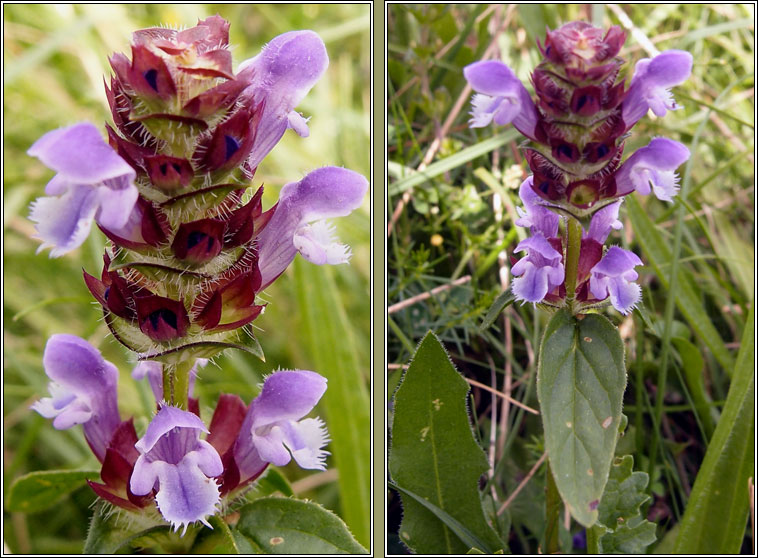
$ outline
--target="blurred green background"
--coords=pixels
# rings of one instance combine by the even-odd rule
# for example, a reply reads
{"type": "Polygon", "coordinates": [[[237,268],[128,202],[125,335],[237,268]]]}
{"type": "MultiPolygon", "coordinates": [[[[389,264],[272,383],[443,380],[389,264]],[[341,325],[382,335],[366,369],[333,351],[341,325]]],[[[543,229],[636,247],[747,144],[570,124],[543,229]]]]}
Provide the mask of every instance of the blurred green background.
{"type": "MultiPolygon", "coordinates": [[[[671,90],[681,109],[659,118],[649,115],[639,120],[626,143],[625,158],[658,135],[684,142],[692,152],[691,160],[680,168],[682,191],[670,205],[649,196],[630,196],[621,208],[624,228],[610,240],[639,254],[646,265],[638,268],[646,317],[606,313],[619,327],[626,346],[629,380],[624,402],[630,425],[617,451],[634,455],[635,469],[651,472],[652,499],[646,513],[657,525],[661,551],[669,550],[729,388],[747,314],[754,301],[755,232],[754,89],[755,51],[754,4],[392,4],[388,12],[388,216],[392,232],[388,239],[388,393],[391,397],[419,341],[432,329],[444,343],[459,371],[468,378],[502,390],[506,374],[512,379],[512,395],[527,405],[537,406],[533,383],[539,339],[549,316],[530,304],[514,305],[490,328],[479,330],[483,318],[507,279],[516,247],[528,232],[515,224],[519,183],[530,174],[519,145],[524,139],[511,125],[469,129],[471,92],[463,76],[463,67],[486,57],[505,62],[532,92],[529,75],[542,58],[535,40],[544,41],[546,25],[553,29],[573,20],[586,20],[604,28],[617,24],[627,31],[627,40],[619,55],[628,62],[620,69],[628,86],[637,60],[671,48],[691,51],[695,62],[690,79],[671,90]],[[391,306],[438,287],[443,291],[409,306],[391,306]],[[668,289],[674,260],[679,270],[677,288],[668,289]],[[651,254],[651,233],[664,248],[651,254]],[[632,222],[632,203],[637,209],[637,222],[632,222]],[[684,300],[683,283],[693,295],[684,300]]],[[[540,418],[513,411],[492,430],[491,393],[472,387],[472,413],[484,448],[496,461],[496,504],[504,502],[542,454],[540,418]]],[[[544,526],[544,473],[536,474],[502,517],[513,553],[536,553],[544,526]]],[[[405,551],[396,532],[403,512],[394,493],[389,498],[389,551],[405,551]]],[[[563,550],[572,551],[570,536],[563,550]]],[[[744,496],[744,483],[734,489],[744,496]]],[[[742,550],[751,548],[749,535],[742,550]]]]}
{"type": "MultiPolygon", "coordinates": [[[[110,120],[102,77],[110,75],[107,57],[114,52],[128,52],[131,31],[149,26],[194,26],[198,20],[217,13],[231,22],[230,39],[235,66],[255,54],[272,37],[294,29],[314,29],[324,39],[330,58],[329,69],[297,109],[311,117],[309,138],[301,139],[290,131],[260,166],[253,182],[265,184],[264,209],[275,204],[280,187],[323,165],[340,165],[369,176],[370,21],[368,5],[237,5],[183,4],[55,5],[4,5],[4,170],[3,215],[4,257],[3,408],[4,468],[3,485],[5,492],[16,477],[31,471],[98,467],[79,428],[59,432],[28,407],[48,390],[40,357],[49,335],[64,332],[88,338],[121,372],[119,391],[121,416],[149,416],[153,409],[149,388],[130,379],[134,359],[112,339],[82,280],[82,268],[97,276],[101,267],[105,237],[96,229],[80,249],[56,260],[35,252],[38,242],[30,238],[34,228],[27,218],[29,202],[41,195],[53,172],[24,152],[44,132],[85,120],[101,126],[110,120]]],[[[361,209],[335,222],[339,238],[353,248],[351,265],[316,267],[298,260],[278,282],[266,290],[267,310],[253,325],[266,355],[266,363],[241,353],[228,352],[202,374],[195,391],[207,422],[219,392],[237,393],[248,403],[256,393],[263,375],[278,368],[314,369],[329,377],[333,389],[351,387],[350,402],[344,402],[345,388],[314,411],[325,418],[334,442],[328,449],[352,457],[339,481],[332,455],[327,472],[314,475],[292,466],[283,469],[299,497],[310,497],[344,517],[361,544],[368,546],[369,423],[368,408],[370,337],[369,279],[370,261],[369,196],[361,209]]],[[[6,550],[24,553],[80,553],[95,495],[85,487],[50,510],[28,515],[4,511],[6,550]]]]}

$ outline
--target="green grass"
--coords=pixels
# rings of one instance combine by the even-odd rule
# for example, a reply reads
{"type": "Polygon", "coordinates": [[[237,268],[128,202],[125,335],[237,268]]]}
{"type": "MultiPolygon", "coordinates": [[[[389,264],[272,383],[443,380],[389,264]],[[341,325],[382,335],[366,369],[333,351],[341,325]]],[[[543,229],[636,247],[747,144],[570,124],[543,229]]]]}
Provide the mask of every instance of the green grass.
{"type": "MultiPolygon", "coordinates": [[[[110,120],[102,79],[109,74],[108,55],[127,51],[132,30],[160,25],[189,26],[217,12],[231,22],[234,65],[258,53],[262,45],[278,34],[295,29],[313,29],[323,37],[330,56],[330,68],[298,108],[311,119],[311,138],[301,140],[290,131],[259,168],[254,182],[265,184],[264,208],[274,204],[280,187],[323,165],[340,165],[369,176],[369,91],[367,86],[370,63],[368,6],[351,5],[12,5],[4,6],[4,194],[3,232],[4,324],[4,489],[22,474],[37,470],[90,468],[96,465],[79,428],[59,432],[27,407],[47,391],[41,356],[47,337],[63,331],[81,336],[95,344],[120,370],[119,392],[121,416],[146,415],[152,408],[150,391],[129,378],[134,359],[112,339],[82,280],[82,269],[98,274],[105,238],[96,231],[80,249],[57,260],[35,252],[38,242],[30,238],[34,228],[27,218],[29,202],[41,195],[52,173],[24,152],[45,131],[87,120],[101,126],[110,120]]],[[[220,391],[237,393],[248,402],[256,394],[263,375],[278,368],[318,369],[318,351],[331,352],[337,344],[354,355],[353,382],[368,390],[370,343],[369,275],[370,267],[368,198],[363,207],[335,223],[340,238],[354,249],[351,265],[311,271],[329,273],[343,325],[351,331],[349,338],[322,335],[322,345],[313,350],[308,344],[314,327],[299,310],[299,287],[291,270],[266,292],[267,311],[254,325],[266,355],[265,363],[243,354],[228,352],[203,374],[196,390],[206,421],[220,391]]],[[[4,512],[5,542],[11,551],[21,553],[81,552],[94,494],[85,487],[53,509],[29,515],[4,512]]],[[[353,468],[361,477],[335,479],[328,475],[316,488],[299,493],[342,515],[346,497],[354,508],[354,487],[368,483],[368,455],[359,454],[365,462],[353,468]]],[[[348,512],[346,519],[362,544],[368,545],[368,516],[348,512]]],[[[329,428],[343,430],[350,417],[336,413],[326,417],[329,428]]],[[[311,474],[289,465],[284,472],[291,482],[311,474]]],[[[315,410],[325,417],[325,407],[315,410]]],[[[336,467],[332,457],[327,467],[336,467]]],[[[349,446],[338,450],[349,454],[349,446]]]]}
{"type": "MultiPolygon", "coordinates": [[[[753,6],[743,5],[620,5],[634,26],[620,55],[629,62],[620,70],[630,78],[635,62],[648,55],[637,37],[646,37],[658,50],[683,49],[692,52],[695,61],[691,79],[672,90],[682,109],[662,118],[644,117],[633,130],[624,150],[627,156],[659,134],[680,141],[692,149],[692,159],[681,170],[682,190],[674,205],[639,196],[622,211],[623,230],[613,241],[640,254],[646,264],[640,271],[645,317],[608,314],[619,327],[626,346],[629,381],[625,397],[630,426],[617,451],[634,455],[636,469],[650,472],[653,498],[646,512],[658,525],[659,541],[680,522],[728,391],[748,312],[754,300],[754,51],[753,6]]],[[[469,94],[457,105],[466,84],[461,68],[480,59],[489,47],[528,84],[529,74],[540,58],[534,38],[544,39],[545,24],[552,29],[574,19],[587,19],[605,27],[623,24],[616,10],[600,5],[489,5],[391,6],[388,21],[388,120],[389,153],[388,216],[394,226],[388,241],[388,304],[393,304],[470,274],[471,280],[390,315],[388,335],[388,363],[406,365],[416,345],[430,328],[444,341],[458,369],[468,377],[490,385],[491,368],[497,371],[497,388],[502,389],[508,367],[513,396],[532,407],[537,405],[533,384],[536,350],[548,315],[517,304],[507,309],[507,329],[501,317],[495,328],[481,333],[477,328],[500,289],[500,279],[524,231],[514,225],[517,189],[528,169],[518,147],[521,139],[510,126],[468,129],[469,94]],[[496,193],[502,205],[492,203],[496,193]]],[[[498,417],[494,446],[496,504],[504,502],[542,452],[540,419],[511,408],[507,422],[498,417]]],[[[511,550],[515,553],[536,553],[542,535],[544,511],[535,511],[544,499],[544,468],[509,506],[511,550]]],[[[490,449],[491,396],[473,387],[474,412],[485,451],[490,449]]],[[[390,540],[398,541],[399,504],[395,494],[390,499],[390,540]]],[[[400,374],[393,367],[388,380],[394,387],[400,374]]],[[[742,551],[752,549],[747,531],[742,551]]]]}

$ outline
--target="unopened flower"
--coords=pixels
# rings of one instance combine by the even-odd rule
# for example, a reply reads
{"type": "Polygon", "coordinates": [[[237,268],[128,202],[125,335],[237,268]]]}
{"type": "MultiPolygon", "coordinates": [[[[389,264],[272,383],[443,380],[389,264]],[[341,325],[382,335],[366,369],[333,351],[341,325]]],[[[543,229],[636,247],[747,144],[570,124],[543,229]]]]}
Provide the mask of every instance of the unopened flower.
{"type": "Polygon", "coordinates": [[[50,337],[45,348],[43,359],[46,374],[51,379],[49,390],[52,397],[42,398],[30,407],[44,417],[53,419],[53,426],[57,429],[67,429],[77,424],[82,424],[85,437],[94,454],[101,462],[105,459],[106,450],[113,435],[120,423],[116,390],[118,371],[113,364],[103,359],[99,351],[82,338],[68,334],[57,334],[50,337]]]}
{"type": "Polygon", "coordinates": [[[51,257],[60,256],[80,246],[89,234],[93,221],[105,227],[120,228],[126,224],[137,199],[138,191],[134,184],[136,173],[102,138],[94,125],[87,123],[82,123],[49,132],[36,141],[28,151],[58,173],[47,185],[45,191],[49,195],[37,199],[31,206],[30,219],[36,223],[38,236],[43,242],[39,250],[52,246],[51,257]]]}
{"type": "Polygon", "coordinates": [[[141,453],[135,464],[130,483],[131,491],[137,495],[146,495],[156,489],[155,501],[162,516],[177,530],[184,525],[183,535],[189,524],[198,521],[210,526],[206,518],[216,512],[220,497],[218,485],[214,478],[223,474],[223,465],[217,451],[207,441],[199,439],[200,433],[208,431],[200,418],[193,413],[166,404],[158,412],[148,426],[146,433],[134,446],[141,453]]]}

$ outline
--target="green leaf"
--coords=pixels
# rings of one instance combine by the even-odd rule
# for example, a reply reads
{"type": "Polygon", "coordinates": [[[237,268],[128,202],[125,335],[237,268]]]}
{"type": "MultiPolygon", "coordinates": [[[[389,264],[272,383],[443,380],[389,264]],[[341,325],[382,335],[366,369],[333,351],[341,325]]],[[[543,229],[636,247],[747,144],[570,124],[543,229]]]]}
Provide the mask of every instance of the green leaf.
{"type": "MultiPolygon", "coordinates": [[[[701,302],[700,297],[690,275],[680,267],[678,273],[676,285],[678,289],[673,294],[678,307],[698,336],[711,351],[718,362],[729,372],[734,369],[734,361],[717,330],[712,323],[701,302]]],[[[670,274],[669,266],[672,258],[671,252],[656,226],[634,196],[628,196],[626,200],[627,212],[633,224],[634,231],[644,253],[662,284],[667,288],[670,274]]]]}
{"type": "Polygon", "coordinates": [[[241,553],[240,548],[237,543],[228,524],[218,516],[214,516],[208,517],[208,521],[211,525],[212,529],[204,528],[198,535],[192,547],[192,554],[230,554],[235,555],[241,553]]]}
{"type": "Polygon", "coordinates": [[[293,490],[288,481],[280,471],[273,467],[268,467],[264,476],[257,479],[254,487],[256,491],[263,495],[270,495],[276,492],[280,492],[283,495],[289,497],[294,496],[293,490]]]}
{"type": "MultiPolygon", "coordinates": [[[[656,525],[638,516],[628,522],[621,525],[616,529],[605,533],[599,537],[598,544],[598,553],[603,554],[645,554],[647,547],[656,540],[656,525]]],[[[600,528],[596,525],[593,529],[600,528]]]]}
{"type": "Polygon", "coordinates": [[[364,554],[368,553],[353,537],[345,524],[339,517],[315,503],[287,498],[263,498],[244,506],[240,511],[240,519],[235,529],[265,553],[301,555],[306,554],[364,554]]]}
{"type": "Polygon", "coordinates": [[[711,404],[711,399],[706,390],[703,377],[703,372],[705,364],[701,354],[697,347],[686,339],[679,337],[672,337],[671,341],[675,347],[681,359],[684,376],[698,415],[708,438],[712,437],[714,426],[714,422],[712,414],[716,414],[715,409],[711,404]]]}
{"type": "Polygon", "coordinates": [[[480,331],[484,331],[490,327],[501,313],[510,305],[515,301],[515,295],[509,290],[500,293],[496,298],[479,327],[480,331]]]}
{"type": "Polygon", "coordinates": [[[99,471],[39,471],[27,474],[15,480],[11,487],[7,502],[7,507],[9,511],[28,513],[37,512],[50,508],[67,495],[86,484],[87,479],[99,479],[99,471]]]}
{"type": "Polygon", "coordinates": [[[645,492],[649,479],[648,474],[643,472],[633,472],[634,459],[630,454],[615,459],[609,473],[609,478],[598,509],[598,522],[611,529],[615,529],[620,523],[627,522],[634,517],[640,514],[639,506],[651,498],[645,492]]]}
{"type": "Polygon", "coordinates": [[[623,346],[617,330],[607,319],[599,315],[587,315],[578,320],[566,310],[559,310],[547,325],[541,345],[537,379],[537,389],[545,435],[545,445],[556,484],[563,500],[573,517],[587,528],[597,521],[599,502],[605,488],[616,444],[626,378],[623,346]]]}
{"type": "Polygon", "coordinates": [[[158,525],[150,520],[148,516],[135,514],[127,512],[112,513],[112,508],[99,500],[92,518],[83,551],[84,554],[114,554],[118,551],[131,551],[131,544],[140,541],[142,547],[146,546],[150,537],[170,535],[170,526],[163,524],[158,525]]]}
{"type": "Polygon", "coordinates": [[[305,326],[300,333],[307,344],[313,368],[328,379],[328,389],[320,404],[325,408],[331,442],[329,447],[339,472],[338,480],[342,515],[357,539],[367,546],[370,540],[370,452],[371,431],[369,395],[365,379],[369,374],[368,362],[361,362],[356,353],[356,343],[350,323],[346,315],[330,266],[314,266],[298,258],[294,263],[295,277],[299,307],[305,326]]]}
{"type": "Polygon", "coordinates": [[[754,307],[751,302],[744,330],[736,366],[725,405],[692,490],[680,526],[674,552],[684,554],[734,554],[739,553],[745,531],[748,513],[748,478],[754,474],[754,307]]]}
{"type": "Polygon", "coordinates": [[[485,519],[478,488],[479,479],[488,467],[487,459],[473,437],[466,405],[469,385],[455,369],[439,340],[430,332],[422,340],[396,394],[389,467],[391,477],[398,487],[415,495],[444,512],[465,528],[479,543],[474,544],[462,539],[438,516],[414,497],[402,496],[404,513],[400,531],[401,540],[415,552],[427,554],[462,554],[474,546],[488,553],[503,548],[503,543],[485,519]]]}

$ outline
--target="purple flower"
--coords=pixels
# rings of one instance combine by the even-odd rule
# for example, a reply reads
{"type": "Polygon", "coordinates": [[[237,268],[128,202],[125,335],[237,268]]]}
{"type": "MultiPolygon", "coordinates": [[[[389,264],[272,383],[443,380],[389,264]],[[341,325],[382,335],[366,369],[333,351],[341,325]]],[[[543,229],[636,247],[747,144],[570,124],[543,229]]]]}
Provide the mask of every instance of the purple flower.
{"type": "Polygon", "coordinates": [[[683,82],[689,77],[692,69],[693,59],[690,53],[679,50],[668,50],[651,59],[645,58],[637,62],[631,83],[622,106],[622,117],[627,130],[644,116],[649,108],[659,117],[664,116],[667,110],[675,110],[681,107],[676,104],[671,93],[670,88],[683,82]]]}
{"type": "Polygon", "coordinates": [[[117,404],[117,393],[116,389],[118,372],[113,364],[103,359],[99,351],[82,338],[68,334],[56,334],[49,338],[44,353],[43,362],[46,373],[51,380],[49,390],[52,397],[42,398],[30,407],[45,418],[53,418],[53,426],[60,430],[69,428],[77,424],[82,424],[85,437],[90,447],[99,460],[103,461],[110,441],[120,422],[117,404]]]}
{"type": "Polygon", "coordinates": [[[238,69],[238,73],[252,68],[251,84],[242,96],[250,96],[255,104],[262,107],[263,112],[258,125],[256,138],[248,162],[249,168],[255,168],[280,139],[287,128],[293,128],[301,137],[307,137],[309,133],[306,119],[293,110],[302,100],[328,67],[329,60],[323,41],[315,32],[307,30],[284,33],[271,40],[262,50],[260,54],[241,63],[238,69]]]}
{"type": "Polygon", "coordinates": [[[48,196],[38,198],[31,206],[30,219],[36,223],[37,237],[43,241],[38,251],[51,246],[51,257],[57,257],[80,246],[89,234],[93,220],[106,227],[117,229],[125,225],[137,200],[138,191],[134,183],[136,173],[102,138],[94,125],[87,123],[80,123],[69,127],[51,131],[36,141],[28,151],[29,155],[39,158],[43,163],[57,172],[47,185],[45,191],[48,196]]]}
{"type": "Polygon", "coordinates": [[[593,296],[602,301],[609,296],[614,307],[623,314],[628,314],[640,300],[641,296],[640,286],[634,282],[639,277],[633,267],[642,265],[640,258],[634,253],[615,246],[611,246],[601,260],[592,268],[590,279],[590,290],[593,296]]]}
{"type": "Polygon", "coordinates": [[[546,238],[557,237],[559,224],[560,219],[558,215],[541,204],[542,199],[535,192],[533,188],[533,176],[529,175],[522,183],[519,190],[519,195],[524,205],[523,211],[520,207],[515,208],[520,217],[515,222],[515,224],[522,227],[529,227],[532,235],[539,233],[546,238]]]}
{"type": "Polygon", "coordinates": [[[648,146],[639,149],[625,161],[616,174],[617,195],[625,195],[636,189],[642,195],[649,194],[651,185],[657,198],[664,201],[670,201],[678,190],[678,176],[674,170],[690,158],[690,152],[682,143],[662,137],[652,139],[648,146]]]}
{"type": "Polygon", "coordinates": [[[148,426],[146,433],[134,446],[141,453],[135,464],[130,483],[131,491],[136,495],[145,495],[157,489],[156,503],[165,520],[172,524],[175,531],[184,524],[184,533],[189,523],[200,521],[209,526],[206,517],[215,513],[220,498],[218,485],[214,478],[223,474],[222,461],[216,450],[207,441],[199,439],[200,432],[208,432],[201,419],[193,413],[166,404],[158,412],[148,426]]]}
{"type": "Polygon", "coordinates": [[[565,275],[564,267],[562,261],[562,254],[553,247],[547,239],[540,234],[522,240],[516,248],[516,252],[527,250],[528,255],[520,259],[512,268],[512,274],[518,278],[513,280],[512,291],[518,300],[536,303],[542,301],[548,293],[563,283],[565,275]]]}
{"type": "MultiPolygon", "coordinates": [[[[132,378],[136,380],[141,380],[147,377],[156,400],[160,403],[163,399],[163,364],[156,361],[140,361],[132,372],[132,378]]],[[[198,358],[190,371],[189,382],[189,395],[191,398],[199,368],[207,365],[209,359],[198,358]]]]}
{"type": "Polygon", "coordinates": [[[287,268],[298,252],[309,261],[316,264],[333,264],[346,263],[350,256],[350,248],[335,241],[332,230],[322,219],[347,215],[360,206],[368,188],[368,183],[364,177],[353,171],[337,167],[324,167],[311,172],[299,182],[285,185],[280,192],[279,201],[269,222],[258,237],[259,267],[262,278],[261,288],[268,286],[287,268]]]}
{"type": "Polygon", "coordinates": [[[531,138],[535,138],[535,129],[538,119],[537,111],[529,94],[522,83],[508,66],[501,62],[489,60],[477,62],[470,64],[464,68],[464,75],[472,89],[478,93],[472,99],[472,117],[470,121],[470,127],[484,127],[493,121],[499,125],[511,123],[523,134],[531,138]]]}
{"type": "Polygon", "coordinates": [[[257,476],[269,463],[279,466],[286,465],[293,457],[301,468],[325,470],[324,460],[328,454],[323,448],[329,440],[324,423],[318,418],[302,419],[318,402],[326,390],[327,379],[314,372],[302,370],[285,371],[276,371],[266,378],[261,393],[250,405],[234,447],[234,456],[242,482],[251,477],[257,476]]]}
{"type": "Polygon", "coordinates": [[[593,239],[602,245],[609,235],[611,230],[620,230],[623,224],[618,219],[619,210],[623,200],[619,200],[604,207],[597,211],[591,218],[589,230],[584,232],[583,237],[593,239]]]}

